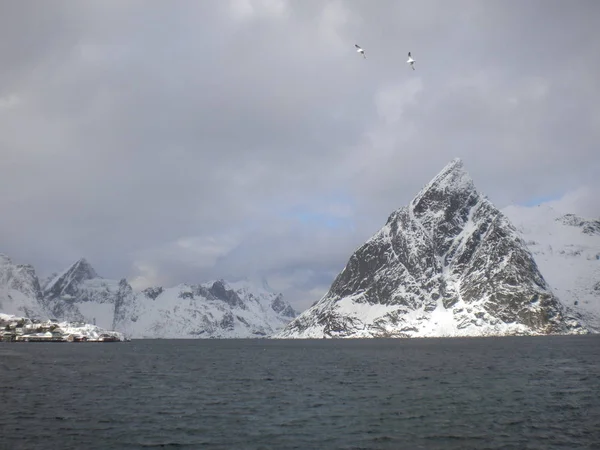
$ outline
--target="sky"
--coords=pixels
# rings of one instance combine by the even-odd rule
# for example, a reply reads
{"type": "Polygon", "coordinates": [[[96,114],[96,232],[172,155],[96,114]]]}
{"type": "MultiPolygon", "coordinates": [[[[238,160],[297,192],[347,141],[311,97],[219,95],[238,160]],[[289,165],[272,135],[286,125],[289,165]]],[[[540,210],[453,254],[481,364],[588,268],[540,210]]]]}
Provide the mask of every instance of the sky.
{"type": "Polygon", "coordinates": [[[0,250],[18,263],[32,263],[40,277],[62,269],[84,256],[104,278],[126,278],[136,287],[264,277],[300,311],[320,298],[357,248],[382,226],[391,212],[404,205],[453,158],[460,157],[479,190],[500,208],[513,204],[530,206],[550,202],[569,212],[600,218],[600,70],[600,3],[594,0],[453,0],[360,0],[86,0],[24,0],[0,2],[0,250]],[[406,64],[408,50],[416,61],[414,71],[406,64]],[[355,43],[366,49],[366,59],[356,52],[355,43]]]}

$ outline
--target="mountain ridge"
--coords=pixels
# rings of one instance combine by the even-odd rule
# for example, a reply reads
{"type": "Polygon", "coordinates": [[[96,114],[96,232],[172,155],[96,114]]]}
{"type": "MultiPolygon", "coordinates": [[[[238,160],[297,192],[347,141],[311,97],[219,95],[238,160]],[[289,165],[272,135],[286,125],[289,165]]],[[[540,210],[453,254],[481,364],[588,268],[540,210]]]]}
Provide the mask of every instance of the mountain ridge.
{"type": "Polygon", "coordinates": [[[263,279],[258,287],[248,279],[230,283],[221,279],[209,283],[191,284],[182,284],[169,288],[157,286],[135,291],[125,278],[118,280],[106,279],[100,276],[85,258],[80,258],[64,270],[49,277],[42,288],[32,265],[15,265],[7,255],[0,254],[0,312],[37,318],[55,318],[72,322],[85,322],[124,333],[129,337],[169,337],[173,338],[192,337],[264,337],[273,333],[298,314],[283,298],[283,294],[266,291],[268,285],[263,279]],[[192,318],[184,317],[188,313],[192,318]]]}

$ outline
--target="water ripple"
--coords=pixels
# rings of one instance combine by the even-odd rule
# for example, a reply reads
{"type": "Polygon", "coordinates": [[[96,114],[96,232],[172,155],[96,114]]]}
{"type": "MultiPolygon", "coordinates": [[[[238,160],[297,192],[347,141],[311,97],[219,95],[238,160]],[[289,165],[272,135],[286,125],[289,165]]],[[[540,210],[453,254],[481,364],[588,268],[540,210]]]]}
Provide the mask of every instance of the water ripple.
{"type": "Polygon", "coordinates": [[[190,341],[149,340],[113,345],[0,344],[0,378],[2,385],[0,397],[0,448],[23,449],[132,449],[139,448],[306,449],[555,449],[600,448],[600,336],[558,337],[483,339],[345,340],[308,341],[222,340],[190,341]]]}

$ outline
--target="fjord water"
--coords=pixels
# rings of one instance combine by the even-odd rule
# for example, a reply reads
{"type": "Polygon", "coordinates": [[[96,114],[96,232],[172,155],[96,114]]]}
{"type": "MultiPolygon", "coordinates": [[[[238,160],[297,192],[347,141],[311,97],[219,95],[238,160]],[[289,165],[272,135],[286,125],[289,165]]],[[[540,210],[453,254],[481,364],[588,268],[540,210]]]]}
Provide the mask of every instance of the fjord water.
{"type": "Polygon", "coordinates": [[[98,344],[0,343],[0,448],[21,449],[126,449],[145,448],[288,449],[563,449],[600,448],[600,335],[579,336],[429,339],[291,340],[136,340],[125,343],[98,344]]]}

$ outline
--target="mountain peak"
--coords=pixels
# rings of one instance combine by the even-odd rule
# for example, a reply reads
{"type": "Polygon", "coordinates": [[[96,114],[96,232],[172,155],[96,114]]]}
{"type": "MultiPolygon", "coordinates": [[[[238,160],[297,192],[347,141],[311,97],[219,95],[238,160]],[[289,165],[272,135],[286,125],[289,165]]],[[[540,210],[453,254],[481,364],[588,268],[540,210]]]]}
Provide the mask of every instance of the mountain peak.
{"type": "Polygon", "coordinates": [[[80,258],[64,271],[58,275],[46,285],[44,295],[50,298],[54,298],[64,294],[73,295],[77,290],[77,286],[84,281],[96,278],[100,278],[94,269],[85,258],[80,258]]]}
{"type": "Polygon", "coordinates": [[[443,167],[438,173],[430,182],[429,184],[436,184],[443,180],[446,180],[450,177],[457,178],[457,176],[462,177],[466,175],[468,178],[468,174],[464,166],[464,164],[461,158],[454,158],[443,167]]]}
{"type": "Polygon", "coordinates": [[[574,333],[586,332],[578,320],[571,320],[539,271],[534,259],[514,227],[496,207],[477,191],[461,160],[456,157],[422,189],[408,207],[402,207],[390,216],[389,222],[353,254],[324,297],[286,326],[278,337],[402,337],[574,333]]]}
{"type": "MultiPolygon", "coordinates": [[[[481,205],[488,202],[479,194],[470,176],[466,170],[460,158],[455,158],[446,165],[415,197],[408,206],[407,212],[409,216],[419,220],[423,228],[431,236],[435,235],[438,227],[446,228],[453,224],[457,225],[466,223],[470,213],[477,204],[481,205]]],[[[460,227],[454,227],[457,233],[460,227]]]]}
{"type": "Polygon", "coordinates": [[[99,277],[94,269],[88,261],[84,258],[80,258],[71,266],[71,270],[75,271],[84,272],[88,277],[90,279],[99,277]]]}
{"type": "Polygon", "coordinates": [[[448,163],[442,171],[449,170],[458,170],[463,169],[463,162],[461,158],[459,157],[455,157],[448,163]]]}
{"type": "Polygon", "coordinates": [[[441,200],[443,198],[448,198],[448,195],[475,192],[475,186],[470,176],[464,167],[463,161],[459,158],[454,158],[416,195],[412,202],[413,208],[420,209],[419,206],[423,201],[441,200]]]}

